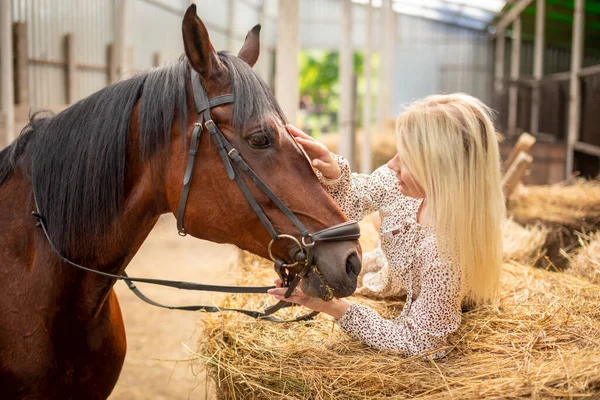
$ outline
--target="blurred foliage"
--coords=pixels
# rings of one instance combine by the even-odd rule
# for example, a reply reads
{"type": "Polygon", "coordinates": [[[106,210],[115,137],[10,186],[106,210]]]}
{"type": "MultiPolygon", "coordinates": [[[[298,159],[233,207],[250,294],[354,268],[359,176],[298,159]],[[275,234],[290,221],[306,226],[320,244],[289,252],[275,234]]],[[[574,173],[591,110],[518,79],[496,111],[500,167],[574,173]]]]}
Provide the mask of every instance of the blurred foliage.
{"type": "MultiPolygon", "coordinates": [[[[302,50],[299,56],[300,79],[299,84],[300,96],[305,107],[301,114],[299,123],[301,128],[312,134],[316,135],[337,129],[337,115],[340,105],[339,62],[339,52],[335,51],[313,50],[302,50]]],[[[355,52],[353,56],[354,72],[357,79],[357,118],[361,107],[365,84],[363,75],[365,58],[363,52],[355,52]]],[[[372,59],[372,76],[377,78],[378,58],[375,54],[372,59]]],[[[376,79],[373,80],[372,93],[377,93],[376,79]]]]}
{"type": "MultiPolygon", "coordinates": [[[[300,52],[300,96],[307,96],[311,98],[315,106],[327,106],[332,112],[334,107],[329,107],[331,101],[333,97],[339,97],[339,52],[309,50],[300,52]]],[[[364,56],[360,53],[354,53],[354,73],[358,76],[362,76],[363,70],[364,56]]]]}

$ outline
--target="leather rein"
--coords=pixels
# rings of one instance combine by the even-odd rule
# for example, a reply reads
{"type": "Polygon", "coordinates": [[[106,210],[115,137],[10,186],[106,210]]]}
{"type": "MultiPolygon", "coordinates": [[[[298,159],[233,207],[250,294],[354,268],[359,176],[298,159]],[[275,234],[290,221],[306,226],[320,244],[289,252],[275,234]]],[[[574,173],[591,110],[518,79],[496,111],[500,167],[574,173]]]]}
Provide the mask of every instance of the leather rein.
{"type": "MultiPolygon", "coordinates": [[[[268,249],[269,255],[273,261],[275,270],[283,282],[283,286],[288,288],[284,297],[289,298],[302,278],[312,269],[317,267],[313,264],[313,247],[317,241],[336,241],[357,240],[360,236],[360,229],[357,221],[348,221],[311,234],[295,215],[269,188],[243,159],[240,154],[230,143],[212,119],[210,113],[211,108],[226,104],[231,104],[234,100],[233,94],[228,94],[209,99],[199,76],[194,70],[190,69],[193,92],[198,119],[194,125],[177,216],[177,228],[180,236],[187,236],[183,221],[192,179],[193,170],[202,132],[206,129],[214,142],[230,179],[235,181],[254,212],[265,227],[271,237],[268,249]],[[279,234],[237,171],[248,176],[256,185],[280,210],[294,225],[300,233],[300,239],[288,234],[279,234]],[[288,240],[294,243],[298,248],[293,262],[289,263],[274,256],[272,250],[273,244],[281,240],[288,240]]],[[[135,282],[171,287],[186,290],[232,293],[265,293],[275,286],[227,286],[147,278],[130,277],[124,272],[120,275],[103,272],[80,265],[69,260],[61,254],[50,238],[44,218],[40,212],[34,189],[33,194],[36,210],[32,213],[37,219],[37,226],[41,228],[53,251],[63,262],[82,270],[110,278],[124,281],[137,297],[149,304],[166,309],[213,312],[230,311],[241,313],[254,318],[276,322],[294,322],[312,319],[318,312],[313,311],[293,319],[281,319],[271,314],[281,309],[295,304],[283,301],[266,308],[265,312],[205,305],[173,306],[165,305],[149,299],[136,287],[135,282]]]]}

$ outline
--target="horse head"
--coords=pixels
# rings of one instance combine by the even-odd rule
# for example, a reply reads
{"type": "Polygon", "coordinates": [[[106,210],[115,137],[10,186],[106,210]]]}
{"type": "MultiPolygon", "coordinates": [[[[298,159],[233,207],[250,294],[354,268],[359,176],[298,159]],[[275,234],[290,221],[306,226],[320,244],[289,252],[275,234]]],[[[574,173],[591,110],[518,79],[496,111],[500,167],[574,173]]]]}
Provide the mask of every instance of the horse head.
{"type": "MultiPolygon", "coordinates": [[[[165,176],[165,193],[170,211],[181,219],[186,234],[220,243],[230,243],[263,257],[269,257],[270,249],[273,256],[290,265],[294,264],[302,237],[297,226],[257,184],[255,180],[240,171],[240,166],[219,152],[219,139],[208,131],[206,125],[195,126],[200,101],[232,95],[231,100],[210,107],[206,118],[210,118],[231,147],[265,185],[278,197],[309,232],[316,232],[347,221],[341,210],[321,186],[305,154],[285,129],[285,117],[267,86],[252,69],[259,57],[259,24],[249,32],[237,56],[224,52],[216,52],[211,43],[207,29],[196,13],[196,5],[191,5],[184,16],[182,28],[185,51],[191,73],[187,82],[187,122],[184,127],[174,123],[171,130],[169,163],[165,176]],[[273,238],[228,170],[233,168],[261,209],[275,231],[289,236],[271,243],[273,238]],[[183,175],[187,175],[188,191],[182,210],[183,175]],[[196,93],[204,89],[206,99],[196,93]],[[194,153],[190,167],[190,151],[194,153]]],[[[302,288],[308,295],[325,299],[348,296],[354,292],[361,265],[361,249],[355,237],[345,240],[315,242],[311,249],[312,268],[308,270],[302,282],[302,288]]]]}

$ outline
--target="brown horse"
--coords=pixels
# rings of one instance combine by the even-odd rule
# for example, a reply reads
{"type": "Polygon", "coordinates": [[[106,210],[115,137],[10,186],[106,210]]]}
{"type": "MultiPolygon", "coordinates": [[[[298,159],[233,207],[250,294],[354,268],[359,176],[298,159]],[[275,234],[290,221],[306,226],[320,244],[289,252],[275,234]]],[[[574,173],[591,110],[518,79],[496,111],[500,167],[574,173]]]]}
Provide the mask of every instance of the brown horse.
{"type": "MultiPolygon", "coordinates": [[[[312,233],[346,221],[341,211],[321,187],[306,158],[284,128],[284,117],[266,86],[251,70],[259,55],[259,26],[250,31],[238,56],[213,50],[206,28],[196,14],[195,5],[189,8],[183,20],[183,37],[186,56],[171,66],[155,69],[107,87],[54,116],[35,116],[16,141],[0,153],[0,391],[3,399],[106,399],[116,384],[126,352],[125,330],[113,286],[116,280],[79,270],[63,262],[54,254],[31,212],[37,208],[44,215],[50,238],[61,254],[73,261],[99,271],[121,275],[161,215],[177,211],[196,113],[191,68],[196,72],[210,99],[233,92],[235,101],[212,108],[211,118],[251,167],[312,233]]],[[[207,133],[201,137],[185,214],[185,231],[193,236],[221,243],[231,243],[266,258],[271,238],[235,183],[229,179],[214,142],[207,133]]],[[[360,250],[357,240],[315,243],[313,257],[318,270],[311,270],[302,282],[304,291],[313,296],[348,296],[354,291],[360,264],[360,250]]],[[[299,237],[297,229],[250,179],[244,178],[249,189],[278,231],[299,237]]],[[[291,263],[293,241],[280,241],[274,252],[291,263]]]]}

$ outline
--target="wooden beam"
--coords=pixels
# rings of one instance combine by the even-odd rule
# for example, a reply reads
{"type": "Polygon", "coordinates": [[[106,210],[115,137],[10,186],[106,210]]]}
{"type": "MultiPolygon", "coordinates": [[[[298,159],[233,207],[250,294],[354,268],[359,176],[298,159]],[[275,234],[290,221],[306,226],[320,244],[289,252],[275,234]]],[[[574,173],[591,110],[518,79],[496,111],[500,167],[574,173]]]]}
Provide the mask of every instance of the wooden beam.
{"type": "Polygon", "coordinates": [[[235,24],[234,26],[235,20],[235,0],[228,0],[227,3],[227,47],[228,51],[233,52],[231,53],[237,54],[234,48],[234,36],[235,32],[234,30],[235,24]]]}
{"type": "Polygon", "coordinates": [[[593,66],[592,66],[584,68],[581,69],[579,75],[581,77],[593,75],[600,74],[600,65],[595,65],[593,66]]]}
{"type": "Polygon", "coordinates": [[[571,65],[570,76],[569,103],[568,126],[567,148],[565,174],[567,179],[573,174],[574,157],[574,147],[579,138],[580,118],[581,88],[579,74],[581,70],[583,58],[583,45],[585,0],[575,0],[574,19],[572,39],[571,65]]]}
{"type": "Polygon", "coordinates": [[[380,34],[379,38],[380,46],[379,90],[378,103],[378,124],[379,132],[382,133],[386,132],[387,121],[391,113],[393,98],[393,86],[396,32],[395,31],[395,22],[396,14],[393,10],[391,0],[383,0],[380,10],[380,34]]]}
{"type": "MultiPolygon", "coordinates": [[[[534,53],[533,79],[539,82],[543,76],[544,68],[544,59],[545,39],[544,35],[545,31],[545,4],[546,0],[537,0],[536,7],[536,21],[535,30],[534,53]]],[[[533,134],[537,134],[539,129],[540,92],[539,84],[532,89],[531,119],[530,130],[533,134]]]]}
{"type": "Polygon", "coordinates": [[[283,111],[290,123],[297,124],[297,112],[299,100],[299,78],[298,56],[300,47],[299,40],[299,0],[279,0],[279,11],[277,31],[276,72],[276,82],[275,87],[276,97],[283,111]]]}
{"type": "Polygon", "coordinates": [[[497,35],[513,22],[522,12],[525,8],[531,4],[533,0],[519,0],[509,11],[504,14],[501,18],[495,25],[496,31],[496,35],[497,35]]]}
{"type": "Polygon", "coordinates": [[[116,49],[118,70],[118,78],[127,78],[133,66],[129,62],[128,52],[131,41],[131,29],[132,23],[131,0],[115,0],[115,6],[117,10],[116,33],[115,45],[116,49]]]}
{"type": "Polygon", "coordinates": [[[372,35],[373,19],[373,12],[372,1],[367,2],[366,18],[365,22],[366,36],[364,55],[364,67],[365,89],[363,104],[362,123],[363,130],[361,151],[360,156],[361,162],[360,171],[365,174],[372,173],[372,167],[371,130],[372,84],[372,65],[372,47],[373,39],[372,35]]]}
{"type": "Polygon", "coordinates": [[[352,103],[353,63],[353,54],[354,48],[352,38],[352,4],[351,0],[341,0],[342,13],[341,18],[340,53],[339,64],[340,90],[340,106],[338,114],[338,123],[340,135],[339,149],[339,153],[346,158],[352,167],[354,167],[353,152],[354,143],[352,141],[352,103]]]}
{"type": "MultiPolygon", "coordinates": [[[[511,63],[510,78],[514,81],[519,79],[520,71],[521,38],[521,18],[519,17],[514,20],[513,26],[511,52],[511,63]]],[[[508,128],[508,136],[516,136],[518,103],[518,86],[515,84],[511,84],[509,90],[508,128]]]]}
{"type": "Polygon", "coordinates": [[[0,4],[0,72],[1,70],[0,80],[2,89],[0,106],[4,114],[5,118],[4,125],[6,138],[5,143],[8,144],[14,140],[15,136],[15,120],[13,69],[12,55],[13,43],[11,16],[11,1],[2,1],[0,4]]]}

